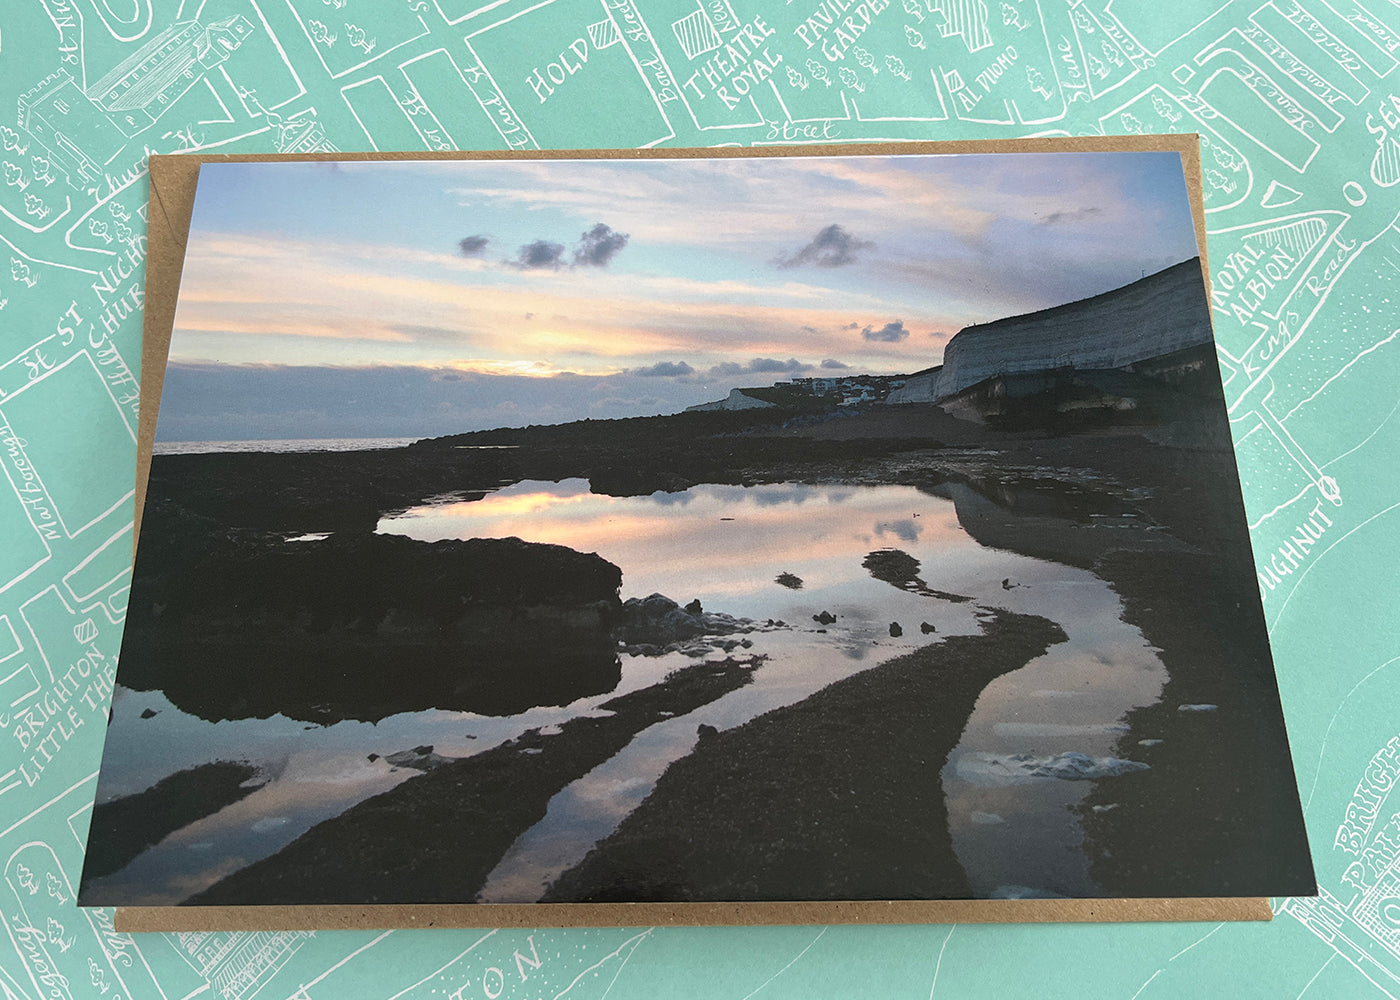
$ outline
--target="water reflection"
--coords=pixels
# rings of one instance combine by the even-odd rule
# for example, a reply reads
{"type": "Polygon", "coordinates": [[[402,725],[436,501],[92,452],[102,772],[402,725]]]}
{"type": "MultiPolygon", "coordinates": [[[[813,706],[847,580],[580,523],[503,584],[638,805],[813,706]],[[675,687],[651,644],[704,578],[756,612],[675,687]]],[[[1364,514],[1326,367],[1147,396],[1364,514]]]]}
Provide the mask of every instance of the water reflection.
{"type": "MultiPolygon", "coordinates": [[[[476,500],[433,503],[381,520],[378,531],[424,539],[514,536],[597,553],[623,569],[623,599],[661,592],[683,603],[698,598],[706,609],[793,627],[752,633],[753,653],[769,656],[750,684],[687,715],[646,728],[626,749],[555,795],[544,819],[518,839],[487,882],[484,901],[531,901],[642,801],[666,765],[691,750],[700,724],[727,729],[920,645],[980,632],[979,613],[991,606],[1042,616],[1061,624],[1070,640],[986,688],[943,775],[955,848],[977,894],[1093,894],[1072,808],[1091,784],[1047,779],[1000,784],[983,780],[959,762],[976,754],[1110,752],[1125,710],[1155,701],[1164,678],[1159,661],[1134,628],[1123,624],[1117,595],[1091,573],[980,545],[961,528],[953,502],[908,487],[790,484],[748,487],[713,485],[643,497],[594,496],[584,480],[518,483],[476,500]]],[[[315,823],[419,773],[387,765],[386,755],[428,743],[442,756],[470,756],[537,728],[547,734],[612,697],[653,684],[688,659],[676,652],[662,657],[624,656],[618,689],[559,708],[539,708],[499,719],[445,711],[404,713],[378,722],[309,727],[281,718],[209,724],[177,711],[156,693],[119,696],[108,740],[131,748],[108,758],[130,762],[103,774],[103,798],[139,791],[167,774],[213,759],[248,759],[272,780],[245,799],[174,834],[111,878],[113,885],[144,887],[145,902],[175,902],[227,873],[278,850],[315,823]]]]}

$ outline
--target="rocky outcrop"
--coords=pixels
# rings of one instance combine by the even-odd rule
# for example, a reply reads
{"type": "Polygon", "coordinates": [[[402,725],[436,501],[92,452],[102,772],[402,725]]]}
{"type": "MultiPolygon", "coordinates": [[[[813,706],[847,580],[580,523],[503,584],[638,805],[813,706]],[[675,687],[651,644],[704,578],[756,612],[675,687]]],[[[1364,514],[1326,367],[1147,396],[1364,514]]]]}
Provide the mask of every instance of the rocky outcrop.
{"type": "Polygon", "coordinates": [[[1115,370],[1212,342],[1209,308],[1199,259],[1193,258],[1120,288],[1084,300],[963,329],[945,345],[943,365],[914,376],[887,398],[890,404],[940,402],[990,378],[1060,370],[1115,370]]]}
{"type": "Polygon", "coordinates": [[[725,613],[705,612],[697,600],[684,607],[664,595],[654,593],[646,597],[629,599],[623,606],[617,633],[622,650],[633,654],[656,655],[680,650],[700,654],[715,648],[728,652],[740,646],[746,648],[752,645],[751,640],[730,638],[754,631],[758,626],[752,620],[736,618],[725,613]]]}
{"type": "Polygon", "coordinates": [[[322,724],[352,718],[373,721],[398,712],[438,708],[502,715],[606,692],[615,686],[621,674],[611,630],[620,612],[620,570],[596,555],[508,538],[424,543],[397,536],[368,534],[297,543],[246,537],[207,538],[196,555],[142,545],[121,658],[121,684],[137,690],[162,690],[177,707],[212,721],[277,714],[322,724]]]}

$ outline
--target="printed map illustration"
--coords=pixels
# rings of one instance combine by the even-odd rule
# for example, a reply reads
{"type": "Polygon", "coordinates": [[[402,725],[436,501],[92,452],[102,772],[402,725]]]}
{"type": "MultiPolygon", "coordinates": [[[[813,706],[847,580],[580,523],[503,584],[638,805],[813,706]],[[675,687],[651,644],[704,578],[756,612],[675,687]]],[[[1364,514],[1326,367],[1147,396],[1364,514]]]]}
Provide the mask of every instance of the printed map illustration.
{"type": "Polygon", "coordinates": [[[1400,997],[1400,740],[1400,635],[1393,614],[1400,544],[1400,104],[1400,3],[1382,0],[789,0],[9,0],[0,14],[0,323],[0,855],[4,873],[0,989],[4,1000],[299,997],[816,997],[1400,997]],[[1214,323],[1264,601],[1322,895],[1275,901],[1272,924],[884,927],[120,934],[107,911],[74,907],[129,584],[150,153],[682,147],[1163,132],[1200,134],[1214,323]]]}

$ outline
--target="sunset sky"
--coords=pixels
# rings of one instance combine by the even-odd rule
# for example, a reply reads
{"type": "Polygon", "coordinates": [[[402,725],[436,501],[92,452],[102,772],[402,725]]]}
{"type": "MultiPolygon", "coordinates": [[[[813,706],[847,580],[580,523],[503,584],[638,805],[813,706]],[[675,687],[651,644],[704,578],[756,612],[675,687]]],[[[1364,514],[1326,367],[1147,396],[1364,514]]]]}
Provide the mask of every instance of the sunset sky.
{"type": "Polygon", "coordinates": [[[1178,156],[1169,153],[1047,154],[818,158],[206,164],[202,166],[157,437],[164,441],[307,437],[414,436],[529,423],[671,412],[748,387],[802,375],[911,372],[939,363],[945,341],[963,326],[1067,302],[1112,289],[1198,253],[1178,156]]]}

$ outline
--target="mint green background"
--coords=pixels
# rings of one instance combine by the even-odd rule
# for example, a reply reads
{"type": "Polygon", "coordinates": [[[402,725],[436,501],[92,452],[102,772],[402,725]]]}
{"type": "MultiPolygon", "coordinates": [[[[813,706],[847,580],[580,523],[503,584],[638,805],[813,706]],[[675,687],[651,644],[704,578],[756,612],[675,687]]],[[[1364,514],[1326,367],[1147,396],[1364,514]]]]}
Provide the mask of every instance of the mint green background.
{"type": "Polygon", "coordinates": [[[1181,0],[1167,5],[1138,0],[870,0],[839,15],[871,23],[837,62],[808,46],[830,5],[719,0],[246,0],[6,0],[0,11],[0,170],[0,468],[0,856],[7,884],[0,886],[0,997],[368,996],[651,997],[1298,997],[1400,996],[1400,879],[1385,838],[1400,801],[1369,800],[1370,890],[1343,879],[1353,857],[1334,844],[1372,757],[1400,732],[1396,599],[1400,561],[1397,339],[1400,195],[1400,6],[1393,0],[1181,0]],[[1108,134],[1130,131],[1202,133],[1217,330],[1259,564],[1289,569],[1263,589],[1322,895],[1319,901],[1276,900],[1272,925],[976,926],[413,932],[217,937],[202,944],[234,949],[213,969],[180,955],[198,942],[165,935],[113,935],[105,911],[78,911],[72,904],[102,741],[105,685],[119,645],[132,505],[134,399],[119,374],[140,364],[140,313],[130,298],[103,322],[102,286],[113,305],[143,278],[102,279],[123,253],[143,254],[146,152],[611,147],[1108,134]],[[233,17],[252,29],[236,48],[211,56],[125,136],[110,114],[78,94],[177,21],[209,26],[233,17]],[[59,70],[72,77],[66,130],[97,170],[72,184],[35,158],[54,160],[28,130],[20,98],[59,70]],[[706,81],[704,14],[762,24],[773,80],[734,82],[735,66],[706,81]],[[1316,509],[1330,522],[1310,551],[1288,555],[1289,540],[1316,509]],[[1267,279],[1229,275],[1231,256],[1290,261],[1267,279]],[[27,522],[18,498],[35,475],[55,510],[27,522]]]}

